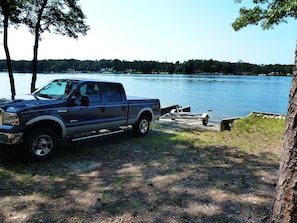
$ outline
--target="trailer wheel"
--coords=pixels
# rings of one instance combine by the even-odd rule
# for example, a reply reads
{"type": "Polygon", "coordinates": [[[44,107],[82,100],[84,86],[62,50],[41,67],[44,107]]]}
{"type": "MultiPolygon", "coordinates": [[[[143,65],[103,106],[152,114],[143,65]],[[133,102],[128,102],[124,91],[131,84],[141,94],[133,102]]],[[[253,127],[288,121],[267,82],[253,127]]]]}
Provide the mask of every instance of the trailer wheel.
{"type": "Polygon", "coordinates": [[[202,121],[202,123],[205,127],[208,123],[209,119],[209,115],[207,115],[202,121]]]}
{"type": "Polygon", "coordinates": [[[30,159],[37,161],[49,159],[55,152],[57,148],[58,141],[57,134],[52,130],[48,128],[45,128],[41,127],[43,128],[38,128],[27,134],[26,137],[24,141],[25,147],[29,156],[30,159]]]}
{"type": "Polygon", "coordinates": [[[144,136],[148,133],[150,125],[150,122],[148,117],[144,115],[143,114],[133,126],[134,133],[138,136],[144,136]]]}

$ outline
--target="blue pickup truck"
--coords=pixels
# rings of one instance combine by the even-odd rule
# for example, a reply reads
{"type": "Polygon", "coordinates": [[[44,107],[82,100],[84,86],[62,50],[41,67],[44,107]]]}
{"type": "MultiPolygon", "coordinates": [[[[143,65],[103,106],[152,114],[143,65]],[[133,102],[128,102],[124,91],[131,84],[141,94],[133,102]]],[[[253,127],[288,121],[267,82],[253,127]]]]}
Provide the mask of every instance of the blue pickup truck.
{"type": "Polygon", "coordinates": [[[13,100],[7,97],[0,98],[0,144],[9,144],[7,145],[20,144],[32,160],[44,160],[50,158],[58,147],[58,143],[60,139],[67,139],[71,141],[83,140],[105,135],[118,133],[124,131],[122,126],[132,125],[134,132],[139,136],[144,136],[148,133],[151,121],[159,119],[160,115],[160,101],[156,99],[127,98],[125,91],[121,83],[94,80],[74,79],[58,79],[50,82],[29,95],[24,95],[16,96],[13,100]]]}

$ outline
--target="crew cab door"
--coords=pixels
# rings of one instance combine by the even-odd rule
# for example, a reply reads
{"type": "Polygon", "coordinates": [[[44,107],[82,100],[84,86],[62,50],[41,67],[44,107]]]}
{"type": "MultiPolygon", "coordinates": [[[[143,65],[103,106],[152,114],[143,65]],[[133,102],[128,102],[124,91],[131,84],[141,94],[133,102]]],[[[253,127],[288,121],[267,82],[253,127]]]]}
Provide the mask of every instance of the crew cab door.
{"type": "Polygon", "coordinates": [[[64,120],[67,130],[68,134],[72,134],[84,132],[104,128],[104,122],[105,104],[102,97],[102,93],[100,88],[100,84],[95,82],[87,82],[80,86],[73,95],[70,104],[72,105],[67,108],[67,112],[59,114],[64,120]]]}
{"type": "Polygon", "coordinates": [[[127,124],[128,106],[126,97],[124,89],[122,85],[117,83],[105,83],[101,85],[103,86],[102,87],[105,105],[104,113],[103,115],[105,120],[111,125],[115,127],[127,124]]]}
{"type": "Polygon", "coordinates": [[[111,83],[90,82],[86,82],[79,87],[73,95],[70,104],[72,103],[72,106],[69,106],[65,111],[61,110],[60,115],[64,120],[68,135],[107,128],[115,128],[127,124],[127,120],[128,106],[124,90],[121,84],[111,83]]]}

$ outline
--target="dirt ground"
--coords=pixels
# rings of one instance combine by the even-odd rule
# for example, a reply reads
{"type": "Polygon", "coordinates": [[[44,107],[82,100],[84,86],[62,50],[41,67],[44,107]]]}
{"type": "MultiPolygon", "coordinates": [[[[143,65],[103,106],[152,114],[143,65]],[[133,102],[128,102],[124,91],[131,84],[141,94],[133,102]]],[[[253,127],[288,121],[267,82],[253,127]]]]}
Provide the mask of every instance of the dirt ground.
{"type": "Polygon", "coordinates": [[[263,150],[253,153],[241,150],[232,146],[218,145],[203,141],[200,137],[204,132],[209,131],[209,137],[215,137],[219,128],[216,124],[211,124],[207,127],[164,122],[153,126],[151,132],[145,137],[135,137],[130,129],[123,134],[74,143],[62,142],[59,150],[50,161],[32,163],[24,159],[22,154],[16,149],[0,148],[0,222],[6,223],[15,222],[36,222],[40,223],[55,222],[65,222],[138,223],[143,222],[174,223],[191,222],[195,223],[236,222],[265,222],[269,214],[273,200],[278,168],[277,154],[272,156],[270,150],[279,150],[280,144],[263,146],[263,150]],[[193,137],[182,137],[186,129],[193,137]]]}

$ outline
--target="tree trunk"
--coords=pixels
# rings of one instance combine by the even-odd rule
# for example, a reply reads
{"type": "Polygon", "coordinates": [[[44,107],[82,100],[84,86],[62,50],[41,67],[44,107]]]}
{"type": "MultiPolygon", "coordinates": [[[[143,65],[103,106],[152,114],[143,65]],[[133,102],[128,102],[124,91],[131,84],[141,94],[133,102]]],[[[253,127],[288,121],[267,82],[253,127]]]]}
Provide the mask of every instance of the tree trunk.
{"type": "Polygon", "coordinates": [[[37,77],[37,59],[38,61],[37,56],[38,52],[39,38],[39,32],[36,34],[35,32],[35,42],[33,52],[32,68],[32,72],[31,89],[31,93],[33,93],[35,91],[36,87],[35,88],[37,77]]]}
{"type": "Polygon", "coordinates": [[[1,0],[1,6],[4,17],[3,24],[4,29],[3,36],[3,43],[6,56],[7,69],[8,71],[10,83],[11,91],[11,96],[13,100],[14,98],[16,93],[15,89],[15,85],[14,80],[12,68],[10,55],[8,45],[8,27],[9,9],[9,5],[7,1],[5,0],[1,0]]]}
{"type": "Polygon", "coordinates": [[[43,12],[48,2],[48,0],[43,0],[41,7],[38,13],[37,24],[36,22],[35,29],[35,38],[33,51],[32,70],[32,74],[31,89],[31,93],[33,93],[34,92],[36,88],[35,88],[37,77],[37,73],[38,55],[38,51],[40,34],[41,30],[40,29],[40,25],[42,17],[43,12]]]}
{"type": "Polygon", "coordinates": [[[279,223],[297,223],[297,48],[296,46],[295,55],[295,63],[294,68],[291,88],[289,98],[289,104],[286,122],[286,129],[283,144],[281,159],[280,164],[278,181],[276,189],[276,195],[270,220],[270,222],[279,223]]]}

